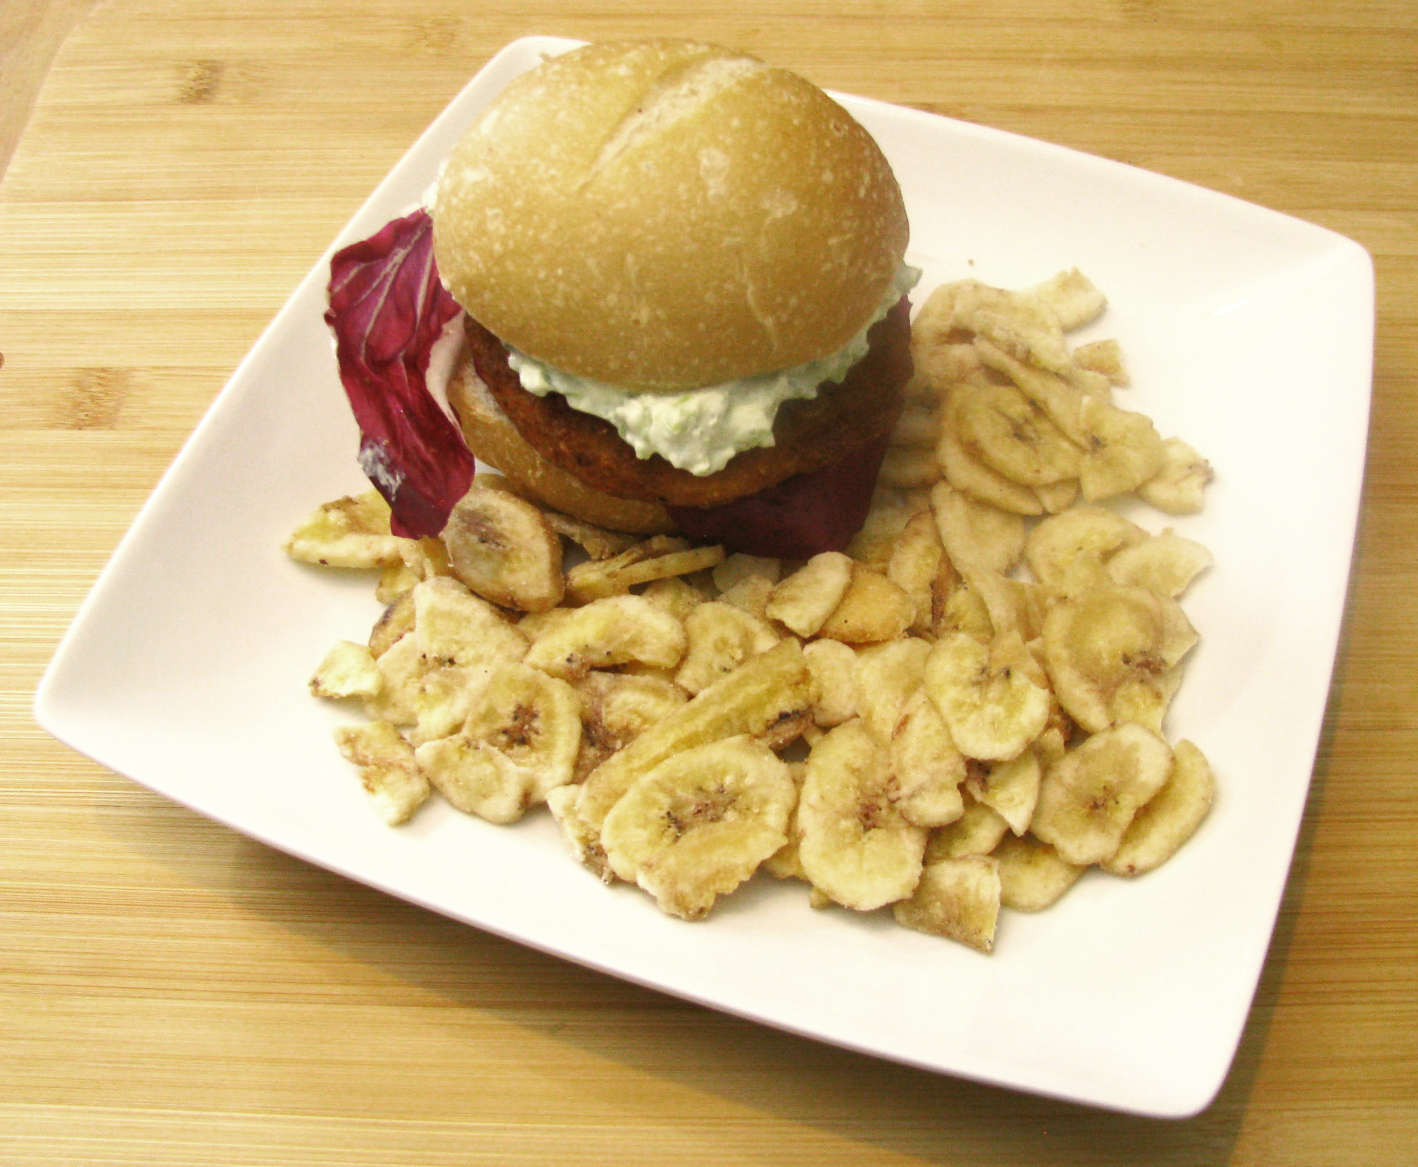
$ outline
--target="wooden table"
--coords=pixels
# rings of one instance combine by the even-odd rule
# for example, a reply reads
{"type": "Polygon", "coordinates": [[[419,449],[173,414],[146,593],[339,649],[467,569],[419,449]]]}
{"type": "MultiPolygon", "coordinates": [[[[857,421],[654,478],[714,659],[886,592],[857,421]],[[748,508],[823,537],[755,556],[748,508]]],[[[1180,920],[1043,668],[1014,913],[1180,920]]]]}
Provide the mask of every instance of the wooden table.
{"type": "Polygon", "coordinates": [[[1399,1165],[1418,1152],[1418,466],[1418,16],[1409,0],[1017,0],[933,5],[905,2],[645,5],[626,0],[560,6],[442,0],[112,0],[95,8],[22,2],[6,79],[22,82],[62,16],[80,14],[46,78],[0,191],[0,383],[4,451],[0,511],[3,844],[0,864],[0,1162],[19,1164],[836,1164],[1399,1165]],[[236,363],[321,249],[425,125],[498,46],[532,31],[596,38],[667,31],[729,42],[797,69],[823,85],[943,112],[1138,164],[1316,221],[1363,242],[1378,265],[1379,319],[1368,479],[1347,622],[1306,821],[1274,942],[1238,1058],[1215,1105],[1185,1123],[1127,1118],[914,1072],[730,1019],[545,957],[337,878],[216,826],[69,752],[33,724],[31,694],[53,647],[126,526],[236,363]]]}

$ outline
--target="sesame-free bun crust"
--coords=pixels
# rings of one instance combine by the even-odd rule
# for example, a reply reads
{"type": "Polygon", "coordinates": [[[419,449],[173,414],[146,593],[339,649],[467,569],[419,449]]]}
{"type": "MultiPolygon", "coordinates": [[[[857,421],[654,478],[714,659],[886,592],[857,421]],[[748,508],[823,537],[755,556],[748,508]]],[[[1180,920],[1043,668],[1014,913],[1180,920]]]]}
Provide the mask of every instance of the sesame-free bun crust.
{"type": "Polygon", "coordinates": [[[678,40],[593,44],[549,61],[513,82],[474,124],[446,161],[433,206],[435,255],[443,280],[468,312],[508,344],[567,372],[642,391],[677,391],[803,363],[840,348],[870,320],[903,256],[909,232],[899,186],[877,144],[841,106],[796,74],[724,48],[678,40]]]}

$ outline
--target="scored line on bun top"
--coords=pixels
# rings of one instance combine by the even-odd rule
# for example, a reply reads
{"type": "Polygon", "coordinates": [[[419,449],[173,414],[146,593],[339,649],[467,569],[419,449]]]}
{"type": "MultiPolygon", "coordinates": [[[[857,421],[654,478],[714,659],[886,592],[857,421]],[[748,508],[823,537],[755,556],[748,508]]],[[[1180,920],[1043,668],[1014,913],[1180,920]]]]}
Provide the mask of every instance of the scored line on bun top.
{"type": "MultiPolygon", "coordinates": [[[[652,85],[632,110],[628,111],[606,140],[588,172],[588,177],[611,165],[634,144],[658,133],[664,132],[680,118],[691,114],[723,90],[747,75],[769,67],[763,62],[747,56],[705,57],[681,70],[672,70],[652,85]]],[[[707,160],[706,175],[712,185],[716,160],[707,160]]]]}

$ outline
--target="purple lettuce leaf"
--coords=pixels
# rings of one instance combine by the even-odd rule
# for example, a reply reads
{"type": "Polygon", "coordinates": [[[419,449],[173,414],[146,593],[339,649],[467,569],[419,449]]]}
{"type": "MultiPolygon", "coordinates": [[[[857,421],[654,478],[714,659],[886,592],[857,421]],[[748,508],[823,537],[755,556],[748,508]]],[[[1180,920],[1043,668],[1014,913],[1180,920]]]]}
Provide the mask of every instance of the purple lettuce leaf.
{"type": "Polygon", "coordinates": [[[412,539],[439,535],[454,504],[467,492],[474,476],[474,459],[458,427],[431,394],[426,383],[430,356],[446,325],[462,310],[440,281],[432,249],[432,221],[421,208],[389,223],[373,236],[342,249],[332,258],[326,321],[334,333],[340,377],[362,435],[358,463],[391,507],[393,533],[412,539]]]}

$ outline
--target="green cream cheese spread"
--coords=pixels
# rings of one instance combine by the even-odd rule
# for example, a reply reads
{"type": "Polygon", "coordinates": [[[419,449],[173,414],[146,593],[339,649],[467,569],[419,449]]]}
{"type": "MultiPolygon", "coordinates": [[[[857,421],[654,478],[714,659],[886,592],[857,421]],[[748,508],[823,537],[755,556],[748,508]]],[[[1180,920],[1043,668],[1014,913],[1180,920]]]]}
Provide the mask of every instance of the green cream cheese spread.
{"type": "Polygon", "coordinates": [[[883,296],[876,313],[848,344],[826,356],[782,370],[698,388],[677,394],[633,393],[612,385],[569,374],[509,347],[509,361],[525,389],[539,396],[552,392],[562,394],[572,407],[610,422],[641,459],[658,453],[676,467],[701,476],[719,471],[736,454],[746,449],[773,446],[773,426],[777,411],[786,400],[814,398],[821,383],[839,381],[868,350],[867,332],[919,281],[921,271],[903,263],[883,296]]]}

